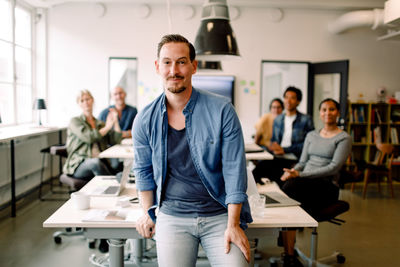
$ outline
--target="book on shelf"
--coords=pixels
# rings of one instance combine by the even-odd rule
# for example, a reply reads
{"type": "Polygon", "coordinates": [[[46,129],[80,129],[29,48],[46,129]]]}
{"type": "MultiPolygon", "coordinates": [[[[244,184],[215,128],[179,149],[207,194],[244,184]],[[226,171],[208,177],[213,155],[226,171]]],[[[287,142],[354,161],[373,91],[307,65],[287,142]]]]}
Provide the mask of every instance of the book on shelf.
{"type": "Polygon", "coordinates": [[[362,122],[361,123],[365,122],[365,113],[364,106],[360,106],[359,109],[358,122],[362,122]]]}
{"type": "Polygon", "coordinates": [[[348,114],[349,118],[349,122],[352,123],[354,122],[353,113],[352,107],[353,106],[349,105],[349,109],[348,114]]]}
{"type": "Polygon", "coordinates": [[[366,122],[366,118],[367,119],[365,110],[364,106],[353,107],[351,105],[349,108],[349,121],[352,123],[361,123],[366,122]]]}
{"type": "Polygon", "coordinates": [[[378,125],[378,127],[374,128],[374,142],[377,143],[382,143],[382,140],[381,129],[378,125]]]}
{"type": "Polygon", "coordinates": [[[371,123],[373,123],[374,125],[375,121],[375,108],[373,108],[373,110],[371,112],[371,121],[370,119],[371,123]]]}
{"type": "Polygon", "coordinates": [[[391,132],[391,140],[392,144],[399,144],[399,141],[397,128],[393,127],[392,126],[390,130],[391,132]]]}
{"type": "Polygon", "coordinates": [[[400,122],[400,110],[398,109],[396,109],[392,112],[391,116],[391,120],[393,123],[400,122]]]}
{"type": "Polygon", "coordinates": [[[358,122],[358,110],[359,109],[355,108],[353,110],[353,122],[358,122]]]}
{"type": "Polygon", "coordinates": [[[375,110],[376,116],[378,123],[382,123],[382,120],[379,112],[376,108],[375,110]]]}

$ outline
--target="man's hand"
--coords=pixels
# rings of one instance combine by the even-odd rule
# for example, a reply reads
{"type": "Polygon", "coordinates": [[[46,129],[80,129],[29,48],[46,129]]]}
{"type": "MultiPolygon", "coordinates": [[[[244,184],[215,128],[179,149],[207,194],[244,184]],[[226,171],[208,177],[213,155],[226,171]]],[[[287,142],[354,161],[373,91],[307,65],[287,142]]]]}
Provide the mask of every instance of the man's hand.
{"type": "Polygon", "coordinates": [[[147,213],[140,217],[137,222],[136,229],[140,235],[141,235],[145,238],[151,238],[155,233],[155,224],[147,213]]]}
{"type": "Polygon", "coordinates": [[[269,148],[274,154],[279,155],[283,155],[284,153],[284,151],[282,147],[276,142],[272,142],[270,146],[269,147],[269,148]]]}
{"type": "Polygon", "coordinates": [[[234,227],[228,226],[227,228],[224,235],[225,239],[225,253],[229,253],[230,249],[230,244],[231,242],[235,244],[242,252],[247,262],[250,262],[250,246],[247,238],[244,232],[240,227],[239,225],[235,226],[232,226],[234,227]]]}

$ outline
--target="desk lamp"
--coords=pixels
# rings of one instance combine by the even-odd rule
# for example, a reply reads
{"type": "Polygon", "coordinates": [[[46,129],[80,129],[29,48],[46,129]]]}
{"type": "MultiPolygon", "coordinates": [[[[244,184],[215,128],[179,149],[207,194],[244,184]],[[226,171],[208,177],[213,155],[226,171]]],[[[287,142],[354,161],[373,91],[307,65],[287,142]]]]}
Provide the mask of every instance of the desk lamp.
{"type": "Polygon", "coordinates": [[[42,125],[41,118],[41,110],[45,110],[46,109],[46,105],[44,99],[38,98],[34,101],[34,105],[33,108],[34,110],[38,110],[39,122],[40,127],[42,125]]]}
{"type": "Polygon", "coordinates": [[[224,59],[234,58],[240,56],[235,35],[230,25],[229,12],[226,0],[206,0],[203,6],[202,12],[201,23],[195,39],[194,47],[195,47],[197,60],[218,61],[224,59]]]}

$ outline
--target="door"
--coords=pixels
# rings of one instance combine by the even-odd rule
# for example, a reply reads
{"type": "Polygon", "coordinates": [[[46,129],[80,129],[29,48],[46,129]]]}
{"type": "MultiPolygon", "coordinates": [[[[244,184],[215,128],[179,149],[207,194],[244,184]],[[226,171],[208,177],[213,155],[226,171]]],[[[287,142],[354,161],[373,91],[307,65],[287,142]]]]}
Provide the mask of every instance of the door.
{"type": "Polygon", "coordinates": [[[308,106],[308,112],[313,118],[315,128],[318,129],[322,128],[322,123],[319,118],[319,103],[326,98],[332,98],[340,103],[340,118],[338,124],[339,126],[343,126],[345,122],[347,106],[348,88],[348,76],[349,60],[344,60],[342,61],[323,62],[311,63],[310,66],[310,84],[311,82],[310,90],[308,94],[308,103],[314,103],[308,106]]]}

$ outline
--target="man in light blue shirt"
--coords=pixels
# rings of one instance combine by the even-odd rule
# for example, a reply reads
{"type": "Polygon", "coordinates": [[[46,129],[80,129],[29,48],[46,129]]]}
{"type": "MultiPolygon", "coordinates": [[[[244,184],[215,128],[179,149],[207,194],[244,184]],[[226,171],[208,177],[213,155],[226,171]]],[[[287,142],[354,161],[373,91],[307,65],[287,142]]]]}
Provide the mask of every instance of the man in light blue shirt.
{"type": "Polygon", "coordinates": [[[132,132],[134,153],[134,171],[141,204],[145,214],[137,221],[137,230],[144,238],[149,238],[156,234],[157,252],[159,266],[195,266],[197,257],[198,246],[200,242],[212,266],[216,265],[233,266],[247,266],[250,256],[250,247],[244,230],[252,220],[246,194],[247,180],[243,135],[237,115],[233,107],[226,98],[192,88],[191,77],[196,72],[197,64],[194,47],[182,35],[165,35],[158,46],[157,59],[155,63],[157,73],[163,78],[164,92],[136,116],[132,132]]]}
{"type": "Polygon", "coordinates": [[[118,120],[120,127],[122,131],[122,138],[131,138],[131,133],[133,122],[137,113],[137,109],[134,107],[129,105],[125,103],[126,95],[125,91],[122,87],[118,86],[113,89],[111,93],[111,97],[115,104],[110,106],[102,111],[99,116],[99,120],[101,120],[105,122],[110,110],[115,110],[118,114],[118,120]]]}

